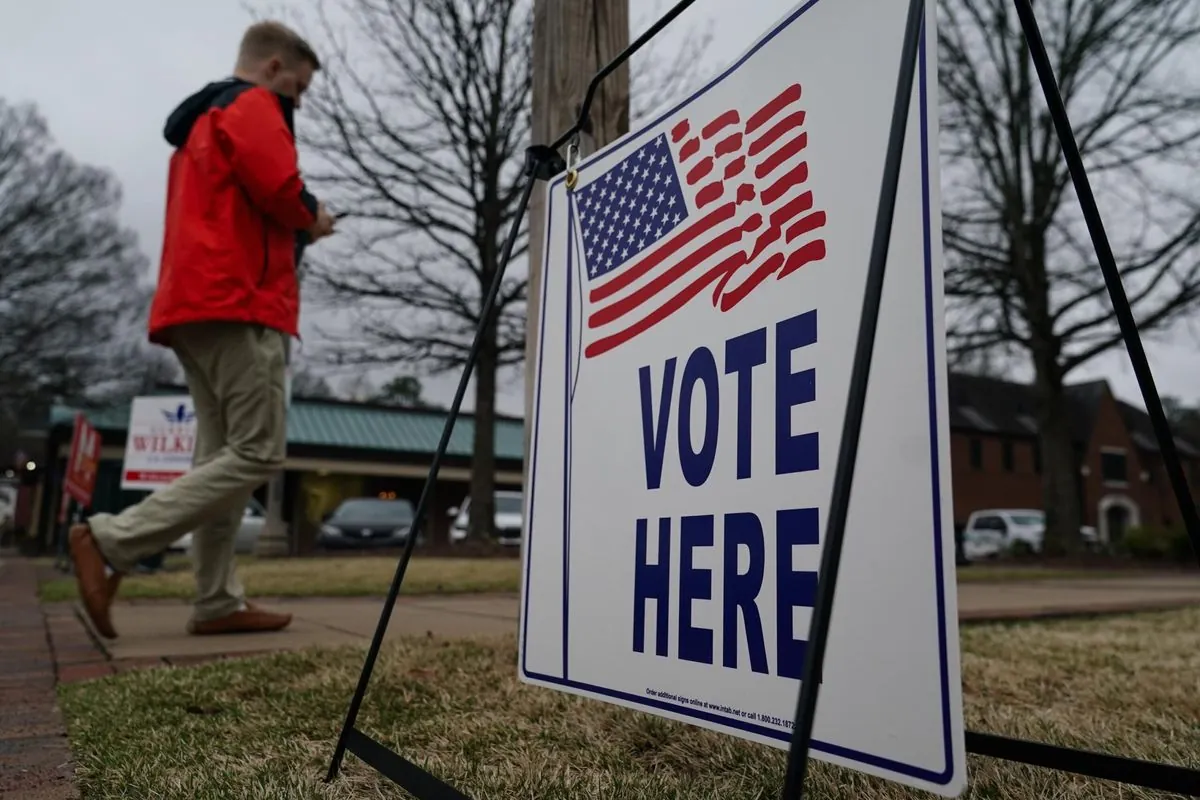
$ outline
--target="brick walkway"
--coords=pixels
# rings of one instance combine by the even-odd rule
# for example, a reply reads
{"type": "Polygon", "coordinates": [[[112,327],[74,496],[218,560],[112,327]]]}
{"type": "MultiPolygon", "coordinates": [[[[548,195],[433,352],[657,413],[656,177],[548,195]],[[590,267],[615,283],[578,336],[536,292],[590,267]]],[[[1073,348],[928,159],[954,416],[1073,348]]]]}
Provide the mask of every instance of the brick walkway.
{"type": "MultiPolygon", "coordinates": [[[[73,782],[73,768],[64,724],[56,704],[54,655],[49,642],[47,622],[37,601],[36,569],[31,563],[0,554],[0,663],[0,797],[28,800],[61,800],[80,796],[73,782]]],[[[96,651],[88,642],[92,659],[96,660],[96,651]]],[[[76,624],[86,643],[88,635],[76,624]]]]}

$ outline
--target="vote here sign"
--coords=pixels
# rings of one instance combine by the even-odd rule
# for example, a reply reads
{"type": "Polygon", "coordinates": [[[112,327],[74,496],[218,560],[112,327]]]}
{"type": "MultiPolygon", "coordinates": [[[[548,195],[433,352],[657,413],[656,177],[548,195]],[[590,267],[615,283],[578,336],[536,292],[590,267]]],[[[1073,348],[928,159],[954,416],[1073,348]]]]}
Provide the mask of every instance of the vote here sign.
{"type": "MultiPolygon", "coordinates": [[[[550,184],[529,476],[519,667],[522,679],[786,748],[791,734],[862,303],[905,22],[906,0],[813,0],[792,12],[725,72],[678,107],[584,161],[574,190],[560,177],[550,184]]],[[[965,777],[949,460],[937,156],[936,33],[930,4],[911,106],[881,314],[815,730],[814,757],[949,795],[960,793],[965,777]]]]}

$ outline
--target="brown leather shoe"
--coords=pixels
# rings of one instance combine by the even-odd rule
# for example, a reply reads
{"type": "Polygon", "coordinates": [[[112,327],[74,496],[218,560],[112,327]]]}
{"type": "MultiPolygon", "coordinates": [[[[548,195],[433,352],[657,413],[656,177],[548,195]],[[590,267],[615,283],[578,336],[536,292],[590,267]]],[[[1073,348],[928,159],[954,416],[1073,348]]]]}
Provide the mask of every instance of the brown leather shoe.
{"type": "Polygon", "coordinates": [[[220,618],[202,621],[189,621],[187,628],[188,632],[195,635],[213,635],[243,633],[270,632],[285,629],[290,623],[293,615],[269,612],[251,604],[247,603],[245,608],[220,618]]]}
{"type": "Polygon", "coordinates": [[[110,608],[117,581],[111,583],[105,572],[105,562],[89,526],[85,524],[77,524],[69,530],[69,549],[75,572],[79,593],[83,606],[94,626],[101,635],[109,639],[118,637],[110,618],[110,608]]]}

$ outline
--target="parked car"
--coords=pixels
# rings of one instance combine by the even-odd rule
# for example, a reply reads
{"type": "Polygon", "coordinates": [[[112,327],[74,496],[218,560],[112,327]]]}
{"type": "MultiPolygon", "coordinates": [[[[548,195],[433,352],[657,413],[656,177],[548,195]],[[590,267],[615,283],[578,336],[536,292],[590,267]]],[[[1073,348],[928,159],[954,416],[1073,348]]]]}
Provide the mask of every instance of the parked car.
{"type": "MultiPolygon", "coordinates": [[[[990,509],[977,511],[971,514],[963,531],[962,540],[963,555],[968,562],[999,556],[1004,553],[1023,551],[1036,554],[1042,551],[1046,515],[1041,510],[1021,509],[990,509]]],[[[1081,536],[1087,545],[1094,547],[1100,543],[1095,529],[1085,525],[1081,530],[1081,536]]]]}
{"type": "MultiPolygon", "coordinates": [[[[326,517],[318,535],[317,544],[325,549],[337,549],[404,546],[409,536],[414,518],[414,506],[406,499],[355,498],[343,501],[331,514],[326,517]]],[[[418,536],[417,544],[421,543],[422,537],[418,536]]]]}
{"type": "MultiPolygon", "coordinates": [[[[492,535],[499,544],[513,546],[520,545],[523,525],[523,496],[521,492],[513,491],[496,491],[495,496],[495,505],[492,535]]],[[[455,518],[451,531],[451,543],[457,543],[464,541],[468,534],[470,507],[470,498],[468,497],[461,508],[451,508],[448,513],[455,518]]]]}
{"type": "MultiPolygon", "coordinates": [[[[253,496],[245,509],[241,523],[235,537],[235,552],[241,554],[252,554],[255,550],[256,544],[265,524],[266,518],[266,510],[253,496]]],[[[168,548],[169,552],[191,553],[192,547],[193,534],[189,532],[177,540],[168,548]]]]}

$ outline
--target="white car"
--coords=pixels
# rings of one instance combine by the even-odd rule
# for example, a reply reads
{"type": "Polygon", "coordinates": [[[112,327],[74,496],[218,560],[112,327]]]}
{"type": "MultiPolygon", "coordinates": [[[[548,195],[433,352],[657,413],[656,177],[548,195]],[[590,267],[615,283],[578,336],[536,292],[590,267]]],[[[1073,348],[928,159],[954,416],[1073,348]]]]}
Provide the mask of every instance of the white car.
{"type": "MultiPolygon", "coordinates": [[[[257,540],[263,529],[266,517],[266,511],[258,501],[252,497],[245,510],[240,527],[235,537],[235,552],[241,554],[250,554],[254,552],[257,540]]],[[[191,554],[192,542],[193,534],[189,532],[178,539],[167,549],[170,552],[191,554]]]]}
{"type": "MultiPolygon", "coordinates": [[[[496,491],[495,498],[493,533],[498,544],[514,546],[520,544],[523,525],[523,496],[521,492],[509,491],[496,491]]],[[[468,497],[461,508],[451,508],[448,513],[455,518],[451,531],[450,537],[451,543],[458,543],[467,539],[470,508],[470,498],[468,497]]]]}
{"type": "MultiPolygon", "coordinates": [[[[962,545],[963,557],[970,562],[997,556],[1003,553],[1024,550],[1031,553],[1041,553],[1045,526],[1045,516],[1042,511],[1030,509],[990,509],[977,511],[970,515],[962,533],[962,545]]],[[[1094,528],[1086,525],[1080,529],[1083,540],[1090,546],[1097,544],[1098,538],[1094,528]]]]}

